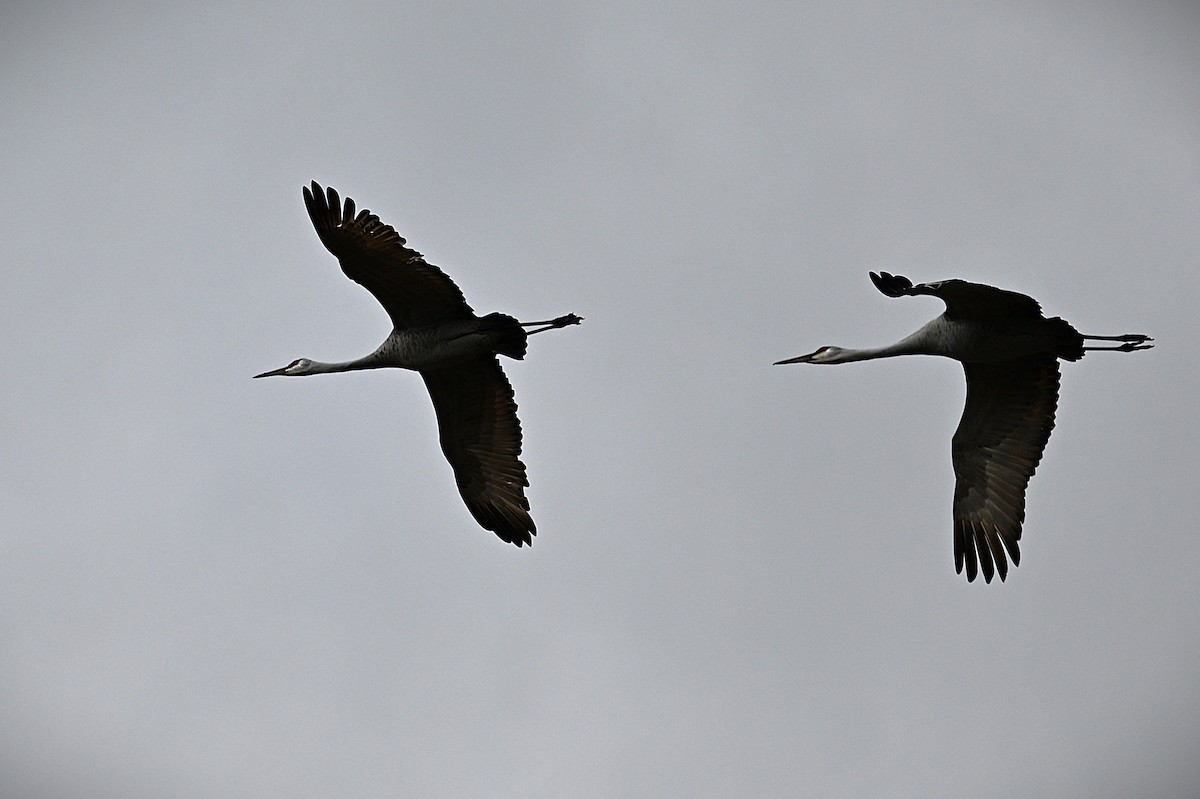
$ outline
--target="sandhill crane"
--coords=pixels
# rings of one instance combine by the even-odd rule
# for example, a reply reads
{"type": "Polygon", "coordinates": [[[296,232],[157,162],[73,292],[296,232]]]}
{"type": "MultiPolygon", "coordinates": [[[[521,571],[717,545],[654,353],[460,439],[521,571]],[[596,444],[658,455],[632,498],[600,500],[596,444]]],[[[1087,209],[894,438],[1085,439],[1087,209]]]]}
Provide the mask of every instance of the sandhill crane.
{"type": "Polygon", "coordinates": [[[437,417],[441,447],[452,468],[461,497],[477,522],[506,542],[520,546],[531,543],[536,530],[523,489],[530,484],[520,457],[522,436],[513,391],[496,355],[524,359],[529,335],[582,322],[572,313],[547,321],[521,322],[500,312],[477,317],[454,282],[437,267],[428,263],[390,226],[365,209],[356,214],[354,201],[348,196],[343,204],[334,188],[324,190],[316,182],[302,190],[308,212],[321,242],[339,261],[345,275],[367,289],[386,310],[395,329],[372,354],[348,362],[324,363],[304,358],[254,377],[307,375],[389,367],[415,370],[424,378],[437,417]]]}
{"type": "Polygon", "coordinates": [[[1084,336],[1061,318],[1044,318],[1038,303],[1026,295],[956,279],[915,285],[905,277],[884,272],[869,274],[876,287],[888,297],[930,295],[942,299],[947,311],[912,334],[889,347],[854,349],[825,346],[810,354],[776,362],[830,364],[916,354],[945,356],[963,362],[967,386],[965,410],[952,440],[952,461],[956,479],[953,507],[955,566],[959,574],[966,565],[968,582],[974,580],[980,567],[989,584],[995,571],[1003,582],[1007,575],[1006,548],[1015,568],[1020,562],[1019,542],[1025,513],[1025,491],[1043,453],[1054,424],[1060,379],[1058,358],[1074,362],[1091,350],[1128,352],[1153,347],[1146,335],[1084,336]],[[1086,340],[1123,342],[1115,346],[1085,346],[1086,340]]]}

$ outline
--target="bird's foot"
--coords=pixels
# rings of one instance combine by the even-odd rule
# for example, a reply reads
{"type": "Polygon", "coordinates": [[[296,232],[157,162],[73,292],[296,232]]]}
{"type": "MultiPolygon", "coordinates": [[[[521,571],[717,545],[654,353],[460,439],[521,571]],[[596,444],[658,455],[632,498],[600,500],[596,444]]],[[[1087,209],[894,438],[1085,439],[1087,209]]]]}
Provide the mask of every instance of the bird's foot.
{"type": "Polygon", "coordinates": [[[1115,337],[1115,340],[1125,342],[1116,348],[1124,352],[1152,348],[1154,344],[1148,343],[1154,341],[1151,337],[1141,334],[1126,334],[1121,336],[1115,337]]]}

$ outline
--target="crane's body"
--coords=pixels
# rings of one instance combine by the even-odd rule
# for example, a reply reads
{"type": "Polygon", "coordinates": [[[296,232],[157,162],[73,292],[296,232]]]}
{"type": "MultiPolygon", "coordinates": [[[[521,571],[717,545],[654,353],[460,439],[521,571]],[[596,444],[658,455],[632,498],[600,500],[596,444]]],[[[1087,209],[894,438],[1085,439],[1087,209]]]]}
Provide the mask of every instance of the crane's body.
{"type": "Polygon", "coordinates": [[[932,295],[946,302],[946,312],[894,344],[876,348],[852,349],[830,346],[776,364],[800,363],[835,364],[907,355],[937,355],[962,362],[968,386],[963,416],[952,442],[952,459],[956,476],[954,514],[956,571],[965,569],[970,582],[981,569],[988,583],[997,572],[1003,582],[1007,575],[1006,551],[1014,566],[1018,565],[1027,485],[1039,462],[1054,424],[1060,378],[1058,360],[1078,361],[1089,350],[1128,352],[1152,347],[1146,335],[1085,336],[1061,318],[1044,318],[1037,302],[1028,296],[958,279],[915,285],[905,277],[871,273],[872,282],[888,297],[932,295]],[[1088,341],[1121,342],[1113,346],[1087,345],[1088,341]]]}
{"type": "Polygon", "coordinates": [[[322,243],[338,258],[346,275],[368,289],[388,312],[395,329],[371,354],[351,361],[322,362],[304,358],[254,377],[302,376],[380,368],[400,368],[420,372],[427,386],[438,418],[440,442],[466,506],[481,526],[517,547],[531,543],[536,530],[523,489],[529,484],[521,459],[521,430],[511,387],[496,356],[524,359],[529,335],[582,322],[574,313],[539,322],[521,322],[500,312],[477,317],[449,277],[406,246],[405,240],[366,209],[356,214],[354,202],[314,183],[304,189],[305,204],[322,243]]]}
{"type": "Polygon", "coordinates": [[[839,357],[807,361],[814,363],[840,363],[906,355],[929,355],[946,357],[965,362],[998,362],[1041,353],[1051,354],[1067,360],[1077,360],[1083,352],[1076,353],[1079,334],[1067,323],[1060,319],[1018,319],[982,324],[975,320],[952,319],[943,314],[894,344],[878,348],[860,349],[832,348],[839,352],[839,357]]]}
{"type": "Polygon", "coordinates": [[[295,376],[383,368],[401,368],[418,372],[469,361],[482,355],[503,355],[522,360],[526,352],[526,339],[529,334],[514,317],[495,313],[481,318],[430,325],[415,329],[394,330],[374,352],[353,361],[326,363],[300,358],[290,366],[255,377],[278,375],[295,376]]]}

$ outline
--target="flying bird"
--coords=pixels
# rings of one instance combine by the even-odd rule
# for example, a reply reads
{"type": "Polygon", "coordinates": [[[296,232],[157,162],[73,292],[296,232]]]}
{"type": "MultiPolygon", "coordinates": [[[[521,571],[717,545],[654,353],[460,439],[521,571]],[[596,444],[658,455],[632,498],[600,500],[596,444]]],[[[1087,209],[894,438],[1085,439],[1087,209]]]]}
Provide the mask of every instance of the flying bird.
{"type": "Polygon", "coordinates": [[[980,569],[989,584],[995,572],[1004,581],[1008,571],[1005,550],[1016,567],[1020,560],[1019,542],[1025,514],[1025,492],[1053,429],[1060,381],[1059,360],[1076,361],[1092,350],[1129,352],[1153,347],[1146,335],[1084,336],[1062,318],[1044,318],[1038,303],[1026,295],[956,279],[915,285],[904,276],[869,273],[878,290],[890,297],[929,295],[943,300],[946,312],[891,346],[856,350],[826,345],[809,354],[780,361],[775,365],[794,363],[835,364],[905,355],[939,355],[962,362],[967,384],[965,409],[952,441],[952,461],[956,479],[953,507],[955,566],[959,574],[966,568],[968,582],[974,580],[980,569]],[[1112,346],[1086,346],[1087,341],[1122,342],[1112,346]]]}
{"type": "Polygon", "coordinates": [[[302,357],[281,368],[254,377],[297,376],[389,367],[419,371],[431,396],[438,423],[441,447],[452,468],[460,494],[476,522],[506,542],[519,546],[531,543],[536,530],[524,489],[529,485],[525,466],[520,459],[522,435],[512,388],[496,356],[524,359],[529,335],[582,322],[574,313],[539,322],[521,322],[500,312],[477,317],[452,279],[405,244],[406,240],[367,209],[356,213],[355,201],[348,197],[343,202],[334,188],[323,189],[315,182],[302,190],[308,213],[322,243],[338,260],[346,276],[363,286],[378,300],[391,318],[394,330],[374,352],[356,360],[327,364],[302,357]]]}

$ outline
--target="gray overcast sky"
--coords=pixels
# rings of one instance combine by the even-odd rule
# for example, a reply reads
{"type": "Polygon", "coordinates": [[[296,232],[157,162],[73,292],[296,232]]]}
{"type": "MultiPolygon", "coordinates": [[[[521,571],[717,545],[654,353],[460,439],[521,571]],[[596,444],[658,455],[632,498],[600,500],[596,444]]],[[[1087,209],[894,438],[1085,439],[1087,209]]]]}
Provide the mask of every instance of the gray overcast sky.
{"type": "Polygon", "coordinates": [[[17,797],[723,797],[1189,797],[1200,783],[1200,545],[1195,514],[1200,207],[1200,14],[1191,2],[835,3],[522,4],[454,3],[6,3],[0,13],[4,382],[0,417],[0,794],[17,797]],[[249,377],[300,356],[339,361],[368,353],[388,332],[387,317],[318,244],[299,193],[311,178],[334,186],[383,218],[458,282],[475,308],[537,319],[574,310],[586,323],[533,339],[527,361],[505,363],[521,409],[537,539],[531,550],[511,548],[477,527],[458,498],[420,379],[398,371],[267,381],[249,377]],[[942,311],[936,299],[887,300],[866,277],[882,268],[924,281],[958,276],[1028,293],[1087,333],[1149,332],[1157,349],[1065,364],[1058,424],[1030,490],[1022,563],[1004,584],[969,584],[952,569],[949,442],[964,400],[962,369],[947,360],[915,358],[823,369],[769,364],[826,344],[869,346],[898,339],[942,311]]]}

